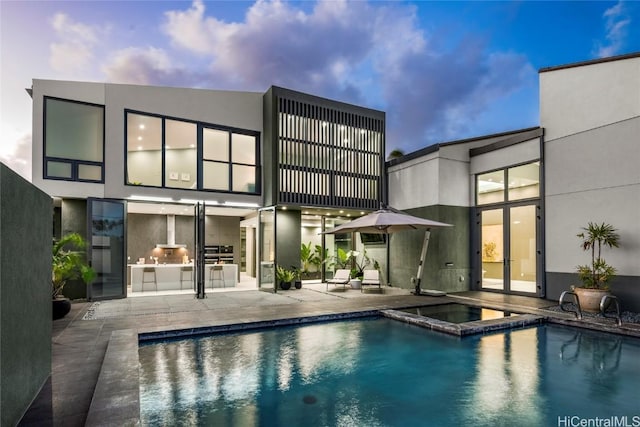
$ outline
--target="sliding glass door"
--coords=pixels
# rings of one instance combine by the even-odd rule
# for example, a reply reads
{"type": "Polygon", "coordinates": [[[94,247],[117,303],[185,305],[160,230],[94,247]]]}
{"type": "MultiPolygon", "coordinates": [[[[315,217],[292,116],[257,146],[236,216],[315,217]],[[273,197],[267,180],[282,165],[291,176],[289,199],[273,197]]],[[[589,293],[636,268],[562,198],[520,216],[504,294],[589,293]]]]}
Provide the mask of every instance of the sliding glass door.
{"type": "Polygon", "coordinates": [[[539,218],[537,214],[538,206],[533,204],[481,210],[479,214],[480,250],[479,250],[481,270],[481,289],[486,290],[496,290],[519,293],[537,293],[539,256],[538,243],[538,224],[539,218]]]}
{"type": "Polygon", "coordinates": [[[126,228],[126,202],[117,200],[97,199],[89,198],[88,203],[88,242],[87,255],[90,263],[97,274],[96,279],[87,287],[87,296],[89,300],[109,299],[126,297],[126,265],[125,260],[126,242],[125,238],[126,228]]]}

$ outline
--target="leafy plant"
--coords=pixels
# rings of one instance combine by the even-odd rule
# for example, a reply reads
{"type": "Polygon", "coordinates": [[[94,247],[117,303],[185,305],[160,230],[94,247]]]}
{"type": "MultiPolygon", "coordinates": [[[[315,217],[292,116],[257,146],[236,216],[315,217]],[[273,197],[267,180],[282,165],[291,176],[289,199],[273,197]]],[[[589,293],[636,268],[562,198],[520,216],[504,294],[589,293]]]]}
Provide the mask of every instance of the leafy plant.
{"type": "Polygon", "coordinates": [[[323,252],[321,245],[315,245],[314,256],[310,259],[311,264],[315,266],[317,270],[320,270],[320,267],[328,261],[329,257],[329,251],[327,247],[323,252]]]}
{"type": "Polygon", "coordinates": [[[54,239],[52,251],[52,299],[60,296],[66,283],[70,280],[82,279],[86,283],[90,283],[96,276],[96,272],[90,267],[86,261],[85,254],[86,242],[83,237],[76,233],[72,233],[64,236],[58,241],[54,239]]]}
{"type": "Polygon", "coordinates": [[[603,246],[611,248],[615,247],[619,247],[619,236],[612,225],[604,223],[600,224],[589,222],[587,227],[583,227],[583,232],[576,235],[582,239],[581,246],[583,250],[591,252],[591,263],[588,265],[581,265],[576,268],[579,276],[584,288],[608,289],[610,280],[615,276],[616,270],[615,268],[607,264],[602,255],[602,250],[603,246]]]}
{"type": "Polygon", "coordinates": [[[309,273],[309,265],[319,265],[317,257],[316,252],[312,250],[312,245],[310,241],[306,246],[303,242],[301,245],[301,261],[302,273],[309,273]]]}
{"type": "Polygon", "coordinates": [[[281,266],[277,266],[276,269],[276,278],[279,282],[286,283],[290,283],[296,278],[296,274],[293,270],[289,270],[284,268],[281,266]]]}

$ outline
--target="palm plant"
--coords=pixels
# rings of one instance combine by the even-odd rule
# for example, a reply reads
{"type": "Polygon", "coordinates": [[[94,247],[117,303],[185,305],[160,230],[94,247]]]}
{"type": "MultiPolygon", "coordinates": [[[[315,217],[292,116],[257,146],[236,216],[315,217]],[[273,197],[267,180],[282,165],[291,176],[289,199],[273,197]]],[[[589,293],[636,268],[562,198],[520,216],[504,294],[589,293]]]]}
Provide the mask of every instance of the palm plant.
{"type": "Polygon", "coordinates": [[[86,242],[82,236],[77,233],[71,233],[64,236],[59,240],[54,240],[52,250],[52,298],[54,299],[61,295],[64,287],[69,280],[81,279],[86,283],[90,282],[96,277],[96,272],[86,263],[85,254],[86,242]]]}
{"type": "Polygon", "coordinates": [[[582,239],[581,247],[585,250],[591,252],[591,261],[590,265],[581,265],[577,267],[578,274],[585,288],[603,289],[608,289],[608,281],[615,276],[616,269],[606,263],[602,256],[602,250],[603,246],[611,248],[615,247],[619,247],[619,236],[612,225],[604,223],[600,224],[589,222],[587,227],[583,227],[583,232],[576,236],[582,239]]]}

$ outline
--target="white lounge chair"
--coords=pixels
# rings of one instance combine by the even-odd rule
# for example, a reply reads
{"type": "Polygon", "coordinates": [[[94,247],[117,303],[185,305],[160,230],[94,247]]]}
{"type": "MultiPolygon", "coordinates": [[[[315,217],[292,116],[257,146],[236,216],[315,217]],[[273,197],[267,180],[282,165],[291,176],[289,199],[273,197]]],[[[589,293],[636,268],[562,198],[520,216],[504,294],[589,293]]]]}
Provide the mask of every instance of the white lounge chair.
{"type": "Polygon", "coordinates": [[[361,292],[365,292],[364,291],[365,286],[377,286],[381,291],[381,282],[379,278],[379,270],[364,270],[363,272],[364,274],[361,283],[361,292]]]}
{"type": "Polygon", "coordinates": [[[329,284],[332,284],[336,286],[342,284],[344,289],[346,290],[346,284],[348,284],[350,280],[350,270],[346,269],[337,269],[332,279],[327,280],[327,292],[329,284]]]}

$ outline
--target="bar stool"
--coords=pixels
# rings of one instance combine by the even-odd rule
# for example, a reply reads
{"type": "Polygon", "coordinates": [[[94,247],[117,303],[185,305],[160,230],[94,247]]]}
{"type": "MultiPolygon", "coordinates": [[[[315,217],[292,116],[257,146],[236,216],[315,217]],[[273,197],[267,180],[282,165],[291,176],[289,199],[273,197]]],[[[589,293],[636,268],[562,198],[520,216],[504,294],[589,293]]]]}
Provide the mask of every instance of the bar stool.
{"type": "Polygon", "coordinates": [[[144,284],[147,283],[153,283],[155,288],[156,293],[157,291],[157,284],[156,271],[155,267],[144,267],[143,269],[142,278],[142,282],[141,291],[144,292],[144,284]],[[151,280],[146,280],[147,274],[151,274],[152,278],[151,280]]]}
{"type": "Polygon", "coordinates": [[[183,290],[183,284],[185,281],[189,284],[192,284],[193,280],[193,267],[189,266],[182,266],[180,272],[180,289],[183,290]],[[188,276],[187,280],[184,276],[188,276]]]}
{"type": "Polygon", "coordinates": [[[224,274],[223,266],[221,265],[214,265],[210,267],[209,273],[209,282],[212,288],[214,288],[214,281],[221,281],[223,286],[221,287],[226,287],[225,285],[224,274]]]}

